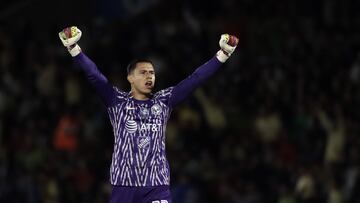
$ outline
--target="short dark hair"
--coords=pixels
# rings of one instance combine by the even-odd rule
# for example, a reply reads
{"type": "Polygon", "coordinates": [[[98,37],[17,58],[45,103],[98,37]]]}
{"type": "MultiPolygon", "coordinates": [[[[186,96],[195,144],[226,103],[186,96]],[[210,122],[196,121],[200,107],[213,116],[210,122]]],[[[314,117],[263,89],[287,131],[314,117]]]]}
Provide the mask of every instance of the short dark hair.
{"type": "Polygon", "coordinates": [[[127,75],[131,74],[136,67],[137,64],[140,63],[149,63],[153,66],[154,66],[153,62],[151,60],[142,58],[140,59],[136,59],[130,62],[127,66],[127,75]]]}

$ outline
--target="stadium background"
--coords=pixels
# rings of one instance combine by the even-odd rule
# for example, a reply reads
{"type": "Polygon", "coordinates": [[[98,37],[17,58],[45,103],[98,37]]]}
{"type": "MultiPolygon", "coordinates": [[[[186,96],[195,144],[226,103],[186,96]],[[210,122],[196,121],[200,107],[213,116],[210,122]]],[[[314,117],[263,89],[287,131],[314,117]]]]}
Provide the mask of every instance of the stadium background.
{"type": "Polygon", "coordinates": [[[174,111],[168,126],[167,152],[172,170],[172,190],[174,203],[204,202],[209,203],[254,203],[267,202],[282,203],[311,202],[348,203],[359,202],[359,176],[360,68],[360,2],[353,0],[286,1],[282,0],[171,1],[159,0],[103,0],[79,1],[9,0],[0,2],[0,202],[9,203],[83,203],[107,202],[110,190],[108,176],[113,140],[110,124],[104,108],[81,73],[72,66],[71,59],[57,36],[61,28],[76,24],[83,32],[81,47],[97,64],[103,73],[115,84],[128,89],[124,67],[130,60],[140,55],[153,59],[157,67],[157,89],[174,85],[216,53],[220,34],[228,32],[239,36],[240,42],[236,52],[224,67],[191,97],[174,111]]]}

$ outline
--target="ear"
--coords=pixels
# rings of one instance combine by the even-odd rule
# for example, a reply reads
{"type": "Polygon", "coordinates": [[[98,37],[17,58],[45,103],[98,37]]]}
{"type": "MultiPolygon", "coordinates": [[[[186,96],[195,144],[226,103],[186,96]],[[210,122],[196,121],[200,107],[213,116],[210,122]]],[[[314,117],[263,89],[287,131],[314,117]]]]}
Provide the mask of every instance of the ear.
{"type": "Polygon", "coordinates": [[[131,74],[130,73],[127,77],[128,82],[131,84],[133,83],[133,75],[131,74]]]}

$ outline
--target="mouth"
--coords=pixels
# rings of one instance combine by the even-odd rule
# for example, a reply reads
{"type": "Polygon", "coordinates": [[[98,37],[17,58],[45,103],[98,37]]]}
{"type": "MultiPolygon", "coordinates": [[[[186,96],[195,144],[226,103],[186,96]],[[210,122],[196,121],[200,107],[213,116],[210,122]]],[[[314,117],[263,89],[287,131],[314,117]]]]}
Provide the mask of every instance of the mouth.
{"type": "Polygon", "coordinates": [[[146,89],[147,88],[150,88],[150,90],[153,86],[153,82],[151,81],[147,81],[145,84],[146,89]]]}

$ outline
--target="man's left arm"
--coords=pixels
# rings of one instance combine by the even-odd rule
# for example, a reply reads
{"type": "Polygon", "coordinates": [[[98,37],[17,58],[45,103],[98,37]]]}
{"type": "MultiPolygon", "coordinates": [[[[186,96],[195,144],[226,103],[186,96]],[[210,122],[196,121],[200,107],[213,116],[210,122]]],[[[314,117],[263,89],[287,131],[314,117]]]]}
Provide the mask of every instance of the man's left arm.
{"type": "Polygon", "coordinates": [[[171,96],[169,100],[169,105],[174,106],[185,99],[189,94],[217,71],[221,66],[231,55],[234,52],[238,42],[238,39],[234,36],[226,34],[222,34],[219,43],[221,49],[217,52],[215,56],[205,63],[199,67],[189,76],[176,85],[173,89],[171,96]]]}

